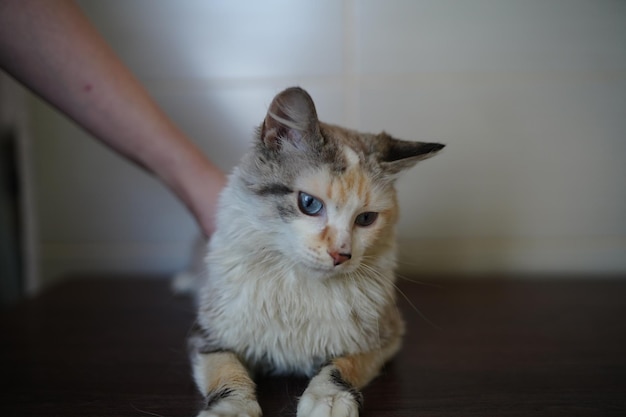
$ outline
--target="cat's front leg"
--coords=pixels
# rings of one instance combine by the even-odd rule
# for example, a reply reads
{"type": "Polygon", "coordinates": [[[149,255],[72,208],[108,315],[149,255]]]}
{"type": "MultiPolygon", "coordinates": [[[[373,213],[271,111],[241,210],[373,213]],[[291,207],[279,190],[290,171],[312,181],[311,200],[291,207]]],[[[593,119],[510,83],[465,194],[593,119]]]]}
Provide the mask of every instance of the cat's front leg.
{"type": "Polygon", "coordinates": [[[390,358],[392,352],[388,350],[378,350],[373,352],[336,358],[322,368],[318,374],[312,379],[299,401],[297,412],[297,417],[357,417],[363,404],[363,396],[359,390],[369,383],[379,372],[384,363],[390,358]]]}
{"type": "Polygon", "coordinates": [[[255,394],[255,385],[247,370],[233,352],[216,352],[204,354],[195,352],[192,363],[194,378],[198,387],[205,398],[205,407],[198,415],[198,417],[260,417],[262,413],[255,394]]]}
{"type": "Polygon", "coordinates": [[[307,388],[300,399],[297,410],[297,417],[357,417],[362,406],[363,400],[362,394],[352,384],[345,380],[338,369],[333,365],[329,365],[324,367],[310,382],[307,388]]]}

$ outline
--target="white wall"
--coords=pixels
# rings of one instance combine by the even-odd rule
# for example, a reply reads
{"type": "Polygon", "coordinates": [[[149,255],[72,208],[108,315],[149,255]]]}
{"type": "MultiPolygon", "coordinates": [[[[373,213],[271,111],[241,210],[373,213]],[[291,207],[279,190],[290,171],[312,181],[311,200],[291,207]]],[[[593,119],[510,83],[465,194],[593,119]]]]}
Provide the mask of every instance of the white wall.
{"type": "MultiPolygon", "coordinates": [[[[418,166],[400,181],[401,209],[402,267],[409,271],[470,272],[626,272],[626,2],[591,0],[449,0],[362,0],[252,1],[80,0],[79,5],[166,111],[224,169],[229,170],[244,152],[273,95],[288,85],[302,85],[314,96],[321,119],[364,130],[387,131],[399,137],[448,143],[445,153],[418,166]]],[[[37,183],[44,273],[46,279],[80,270],[172,272],[184,264],[195,226],[180,204],[157,182],[107,150],[39,102],[35,101],[37,183]]]]}

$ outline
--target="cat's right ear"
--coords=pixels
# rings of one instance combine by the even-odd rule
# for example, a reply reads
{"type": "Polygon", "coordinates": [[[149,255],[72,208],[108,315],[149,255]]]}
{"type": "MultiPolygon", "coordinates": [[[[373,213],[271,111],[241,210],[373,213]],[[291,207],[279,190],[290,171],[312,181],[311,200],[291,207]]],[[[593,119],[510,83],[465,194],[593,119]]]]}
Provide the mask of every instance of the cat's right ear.
{"type": "Polygon", "coordinates": [[[291,87],[281,92],[273,99],[261,128],[260,136],[266,147],[277,150],[282,148],[286,140],[297,148],[306,148],[307,141],[317,138],[321,138],[318,118],[313,100],[305,90],[299,87],[291,87]]]}

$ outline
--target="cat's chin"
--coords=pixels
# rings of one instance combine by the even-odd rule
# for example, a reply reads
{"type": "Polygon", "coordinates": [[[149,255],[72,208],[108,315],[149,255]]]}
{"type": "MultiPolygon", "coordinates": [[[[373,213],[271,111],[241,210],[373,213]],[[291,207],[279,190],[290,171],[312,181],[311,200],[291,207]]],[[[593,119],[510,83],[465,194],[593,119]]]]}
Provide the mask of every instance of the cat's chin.
{"type": "Polygon", "coordinates": [[[307,265],[303,264],[301,267],[302,275],[306,276],[309,279],[324,281],[336,278],[340,276],[348,274],[354,271],[357,267],[353,265],[332,266],[318,265],[307,265]]]}

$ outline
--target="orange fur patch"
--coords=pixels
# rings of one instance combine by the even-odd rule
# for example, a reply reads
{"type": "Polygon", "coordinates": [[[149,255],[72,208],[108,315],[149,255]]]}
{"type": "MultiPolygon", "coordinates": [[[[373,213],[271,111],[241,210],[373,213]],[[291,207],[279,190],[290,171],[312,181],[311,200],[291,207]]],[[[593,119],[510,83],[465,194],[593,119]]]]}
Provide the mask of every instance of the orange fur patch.
{"type": "Polygon", "coordinates": [[[339,370],[343,379],[358,389],[360,389],[369,383],[378,373],[384,362],[381,351],[376,351],[367,353],[348,356],[338,358],[333,361],[333,365],[339,370]]]}
{"type": "Polygon", "coordinates": [[[233,353],[227,352],[215,353],[203,355],[201,359],[204,363],[206,371],[206,385],[207,393],[215,391],[224,387],[239,388],[246,390],[254,390],[255,385],[246,369],[233,353]]]}
{"type": "Polygon", "coordinates": [[[327,191],[329,197],[340,205],[343,205],[347,203],[351,196],[355,194],[360,198],[364,198],[365,190],[367,189],[366,178],[360,171],[358,168],[354,167],[347,170],[342,176],[335,179],[329,184],[327,191]]]}

